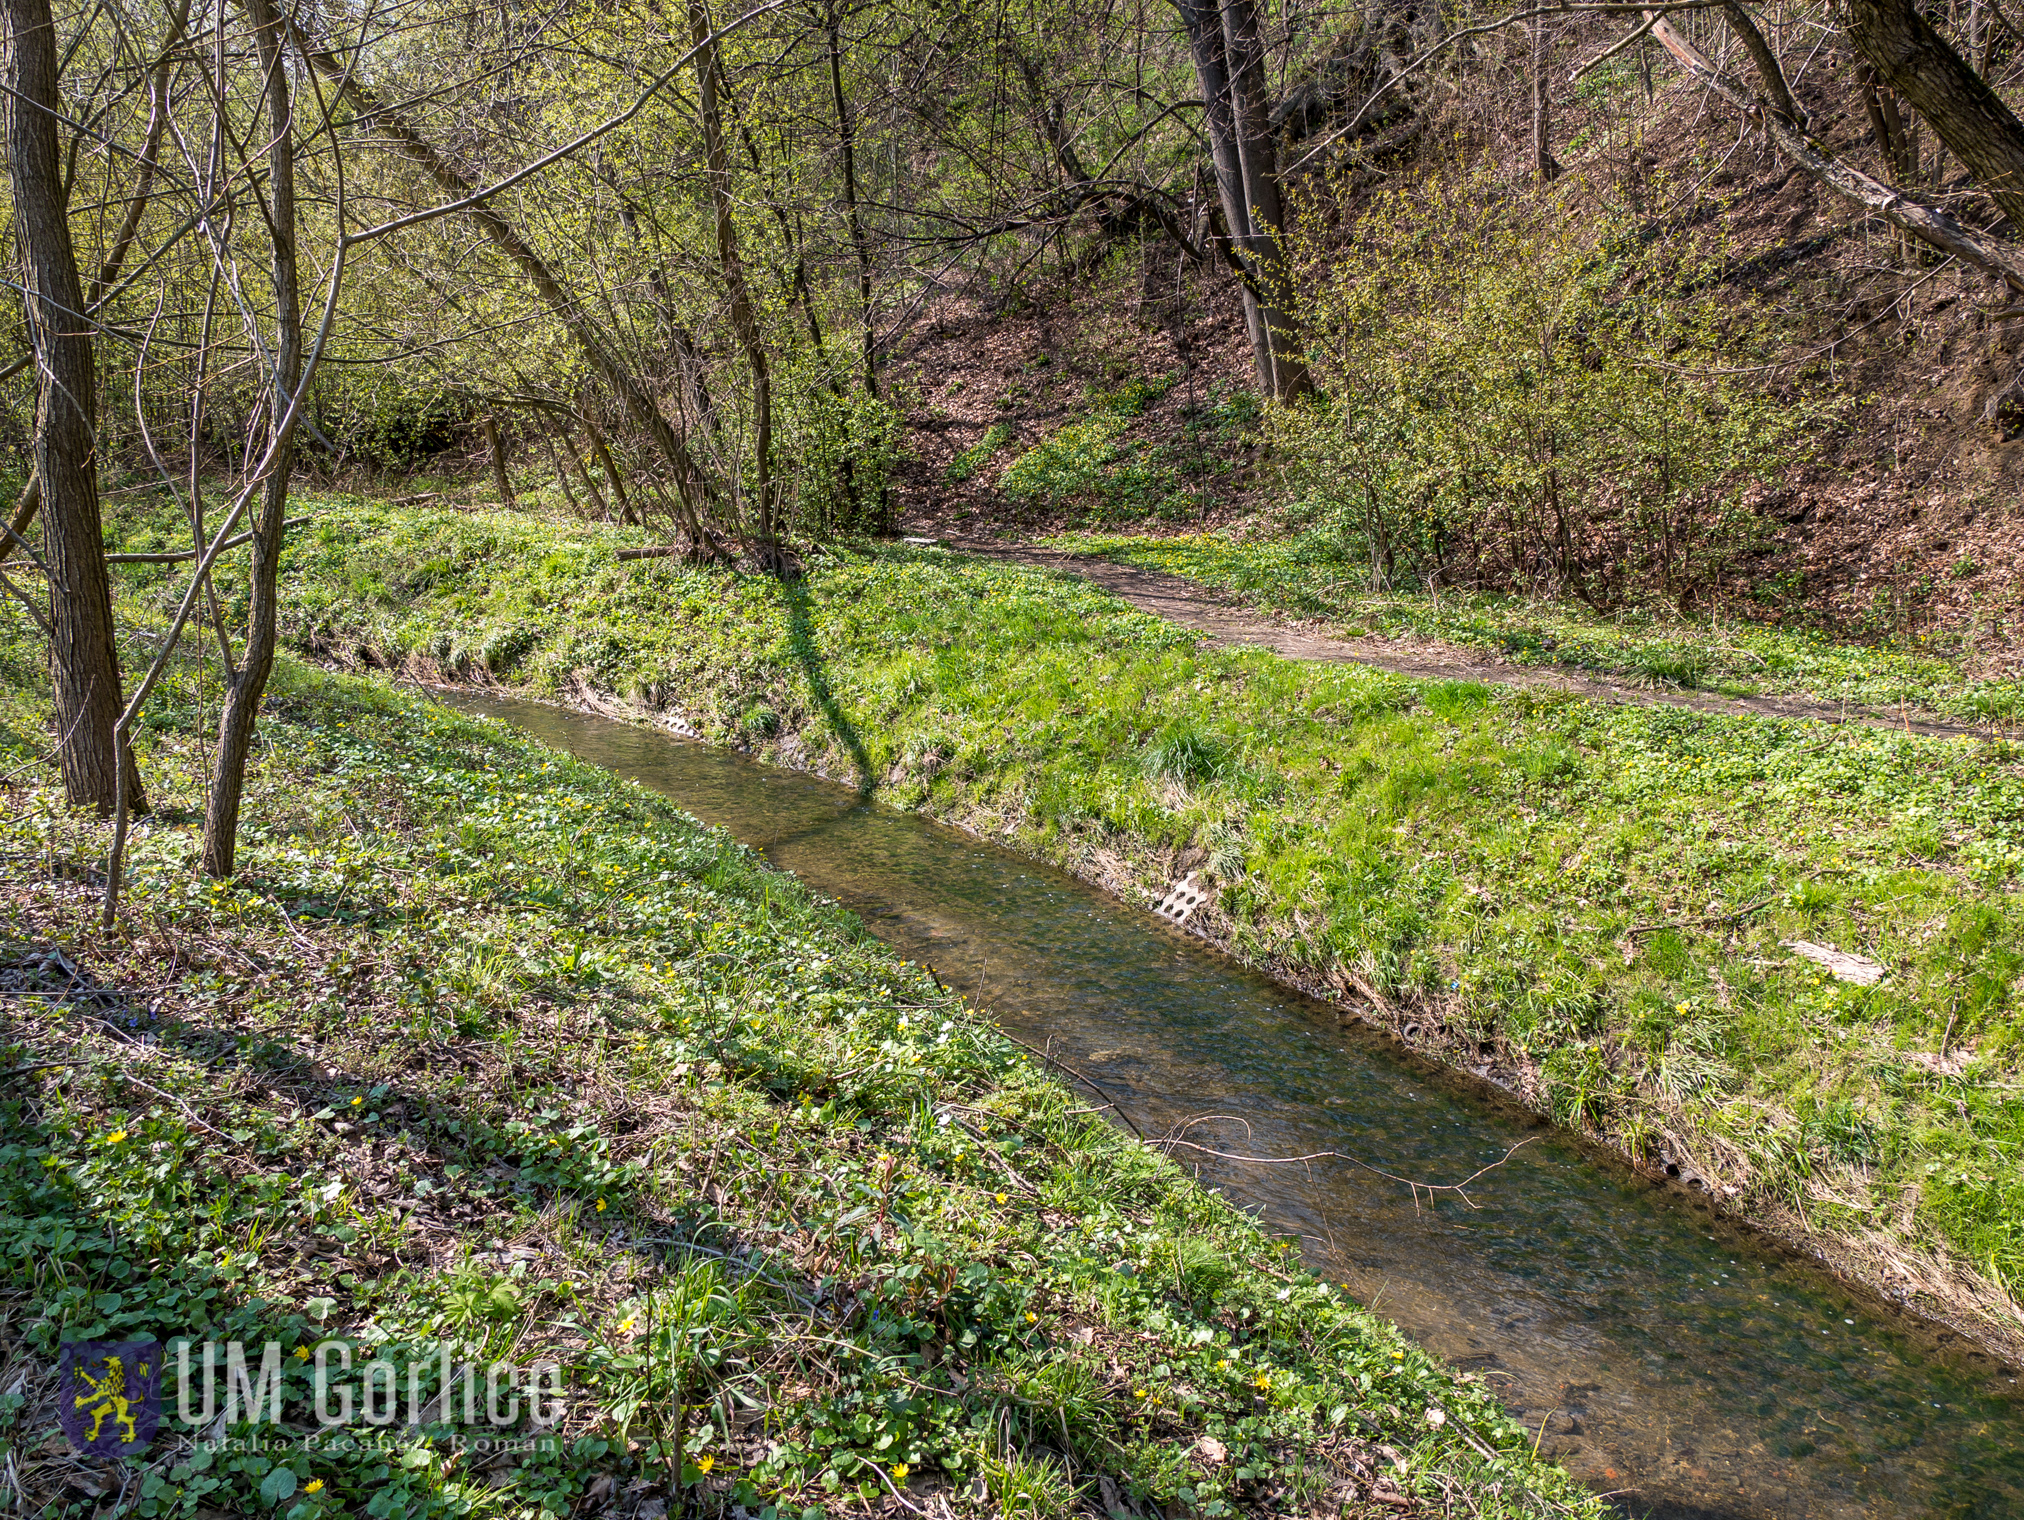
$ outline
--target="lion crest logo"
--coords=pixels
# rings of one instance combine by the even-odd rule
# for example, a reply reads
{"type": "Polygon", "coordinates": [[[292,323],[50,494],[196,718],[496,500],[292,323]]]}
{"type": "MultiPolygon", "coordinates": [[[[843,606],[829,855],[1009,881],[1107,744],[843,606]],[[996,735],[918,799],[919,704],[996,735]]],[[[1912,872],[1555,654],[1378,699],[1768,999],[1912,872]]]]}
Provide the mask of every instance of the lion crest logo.
{"type": "Polygon", "coordinates": [[[80,1342],[64,1345],[59,1368],[59,1425],[75,1451],[95,1456],[126,1456],[149,1445],[159,1426],[163,1364],[162,1347],[158,1341],[80,1342]]]}

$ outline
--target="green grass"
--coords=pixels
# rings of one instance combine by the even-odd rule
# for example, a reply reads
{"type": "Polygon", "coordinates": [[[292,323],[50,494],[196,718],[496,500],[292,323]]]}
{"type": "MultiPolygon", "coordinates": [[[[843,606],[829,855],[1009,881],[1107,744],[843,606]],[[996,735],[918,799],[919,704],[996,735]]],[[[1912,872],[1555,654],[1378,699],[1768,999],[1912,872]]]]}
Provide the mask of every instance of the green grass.
{"type": "Polygon", "coordinates": [[[323,651],[562,690],[579,680],[685,716],[705,733],[872,786],[888,801],[974,824],[1150,900],[1200,850],[1220,889],[1202,924],[1240,955],[1357,993],[1459,1064],[1489,1049],[1545,1107],[1650,1159],[1669,1148],[1756,1218],[1936,1252],[2013,1288],[2024,1286],[2024,1110],[2016,1004],[2024,962],[2024,769],[2008,744],[1595,703],[1557,692],[1416,681],[1352,665],[1304,665],[1259,652],[1212,649],[1078,579],[895,549],[825,556],[798,587],[612,557],[623,535],[524,517],[409,512],[332,502],[287,563],[296,638],[323,651]],[[1892,974],[1869,990],[1835,983],[1782,947],[1798,938],[1882,959],[1892,974]]]}
{"type": "MultiPolygon", "coordinates": [[[[1090,1512],[1102,1476],[1134,1498],[1204,1515],[1366,1511],[1372,1492],[1467,1493],[1483,1515],[1532,1513],[1524,1484],[1585,1515],[1600,1507],[1543,1464],[1480,1386],[1439,1368],[1163,1157],[1102,1123],[952,995],[755,855],[638,788],[382,685],[283,662],[263,715],[238,879],[214,886],[195,871],[204,753],[217,710],[216,679],[175,667],[137,743],[156,812],[137,824],[121,925],[96,931],[106,826],[65,809],[44,752],[52,739],[41,656],[16,612],[0,613],[0,976],[0,1464],[38,1514],[100,1514],[81,1483],[125,1482],[121,1514],[566,1516],[624,1495],[772,1519],[897,1510],[890,1489],[975,1514],[1090,1512]],[[459,1361],[559,1362],[568,1411],[545,1448],[501,1462],[456,1452],[443,1422],[391,1426],[367,1452],[206,1450],[177,1419],[126,1469],[85,1468],[48,1440],[61,1342],[151,1336],[281,1341],[289,1423],[308,1426],[310,1348],[337,1337],[427,1364],[420,1395],[436,1395],[435,1343],[455,1339],[459,1361]],[[1497,1446],[1489,1460],[1426,1415],[1436,1402],[1497,1446]]],[[[605,535],[503,518],[376,514],[324,504],[317,534],[291,557],[292,592],[330,589],[318,626],[377,610],[387,627],[346,624],[355,640],[468,625],[480,648],[542,620],[516,659],[550,672],[564,619],[609,616],[615,596],[667,620],[660,660],[706,615],[727,650],[780,651],[776,593],[697,577],[613,574],[605,535]]],[[[144,625],[169,586],[145,571],[122,614],[144,625]]]]}
{"type": "Polygon", "coordinates": [[[1207,403],[1185,414],[1177,434],[1165,440],[1148,434],[1146,408],[1164,398],[1177,382],[1170,375],[1151,380],[1136,377],[1114,391],[1091,391],[1088,416],[1060,427],[1011,460],[998,477],[997,489],[1011,503],[1073,513],[1073,520],[1094,527],[1153,519],[1172,522],[1200,518],[1217,482],[1231,467],[1216,451],[1239,440],[1255,426],[1259,412],[1255,398],[1244,392],[1212,391],[1207,403]]]}
{"type": "Polygon", "coordinates": [[[1958,720],[2009,723],[2024,717],[2024,682],[1969,675],[1974,651],[1959,639],[1943,649],[1919,635],[1878,644],[1857,644],[1805,630],[1744,621],[1692,622],[1641,610],[1606,618],[1570,604],[1461,593],[1384,593],[1371,591],[1365,566],[1344,562],[1323,537],[1239,539],[1221,534],[1199,533],[1160,538],[1081,534],[1050,539],[1049,546],[1191,578],[1271,610],[1325,620],[1347,635],[1414,636],[1479,649],[1520,665],[1570,667],[1655,688],[1682,687],[1731,695],[1794,694],[1894,715],[1902,705],[1958,720]]]}
{"type": "Polygon", "coordinates": [[[977,444],[957,455],[945,470],[945,478],[952,483],[966,482],[977,474],[1012,436],[1012,428],[1006,422],[991,424],[977,444]]]}

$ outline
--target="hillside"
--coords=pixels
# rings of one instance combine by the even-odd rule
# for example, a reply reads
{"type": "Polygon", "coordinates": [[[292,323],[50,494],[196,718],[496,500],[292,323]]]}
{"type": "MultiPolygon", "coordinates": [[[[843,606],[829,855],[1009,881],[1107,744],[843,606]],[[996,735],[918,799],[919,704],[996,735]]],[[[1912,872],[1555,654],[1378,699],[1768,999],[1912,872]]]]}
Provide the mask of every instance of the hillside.
{"type": "MultiPolygon", "coordinates": [[[[1780,159],[1679,75],[1658,67],[1646,105],[1633,71],[1567,88],[1555,111],[1567,134],[1563,177],[1541,193],[1575,211],[1642,206],[1641,236],[1695,235],[1718,252],[1711,298],[1749,300],[1776,321],[1776,351],[1752,383],[1771,395],[1806,393],[1829,402],[1834,417],[1748,498],[1750,537],[1716,609],[1726,615],[1959,654],[1984,678],[2024,669],[2024,626],[2018,619],[2024,529],[2014,505],[2024,481],[2023,329],[1979,274],[1907,249],[1900,235],[1780,159]]],[[[1264,448],[1233,277],[1162,246],[1120,252],[1096,281],[1039,276],[1020,300],[949,294],[914,327],[896,364],[912,389],[900,525],[910,533],[1026,539],[1061,529],[1161,533],[1222,529],[1250,538],[1291,532],[1283,458],[1264,448]],[[1116,412],[1127,391],[1134,412],[1113,439],[1088,424],[1116,412]]],[[[1826,140],[1854,161],[1875,158],[1850,57],[1829,46],[1794,86],[1826,140]]],[[[1324,187],[1331,246],[1356,236],[1357,216],[1385,187],[1442,171],[1452,139],[1400,152],[1324,187]]],[[[1507,70],[1481,98],[1451,106],[1455,130],[1475,133],[1471,155],[1517,162],[1526,145],[1501,124],[1525,120],[1524,79],[1507,70]]],[[[1566,59],[1601,49],[1604,24],[1570,22],[1555,48],[1566,59]]]]}

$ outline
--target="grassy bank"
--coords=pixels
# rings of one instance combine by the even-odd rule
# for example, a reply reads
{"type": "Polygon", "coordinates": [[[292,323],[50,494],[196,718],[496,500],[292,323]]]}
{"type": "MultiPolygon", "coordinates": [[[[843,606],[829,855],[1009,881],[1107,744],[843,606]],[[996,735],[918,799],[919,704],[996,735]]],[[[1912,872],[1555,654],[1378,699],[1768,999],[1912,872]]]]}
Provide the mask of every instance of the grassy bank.
{"type": "Polygon", "coordinates": [[[107,829],[61,807],[38,656],[18,615],[0,613],[0,906],[0,1465],[23,1512],[77,1515],[652,1515],[683,1508],[807,1518],[829,1513],[1089,1513],[1402,1513],[1441,1493],[1486,1516],[1521,1512],[1527,1486],[1585,1514],[1597,1506],[1544,1465],[1478,1386],[1452,1376],[1293,1262],[1286,1247],[1097,1117],[932,981],[742,847],[629,785],[380,685],[283,664],[264,722],[239,879],[215,886],[195,873],[201,768],[218,693],[185,670],[156,701],[139,749],[157,811],[136,828],[124,918],[113,935],[95,928],[107,829]],[[284,1346],[286,1450],[207,1449],[191,1438],[250,1432],[167,1420],[149,1453],[124,1466],[75,1459],[52,1434],[61,1343],[180,1336],[284,1346]],[[558,1364],[564,1412],[528,1452],[459,1450],[439,1396],[441,1341],[455,1342],[454,1363],[558,1364]],[[314,1348],[335,1339],[421,1372],[419,1420],[371,1431],[366,1451],[305,1450],[314,1348]]]}
{"type": "Polygon", "coordinates": [[[1827,1242],[1848,1268],[1933,1310],[1981,1312],[2013,1332],[2024,1273],[2024,1122],[2015,1003],[2024,962],[2024,770],[2007,744],[1591,703],[1558,693],[1414,681],[1354,666],[1301,666],[1261,652],[1213,650],[1082,582],[925,551],[836,555],[791,589],[652,561],[616,564],[617,533],[521,517],[420,513],[331,502],[288,563],[297,639],[337,658],[372,657],[558,691],[582,682],[686,719],[706,734],[874,786],[885,799],[987,828],[1144,902],[1193,869],[1218,887],[1195,924],[1236,951],[1355,1003],[1455,1064],[1485,1067],[1559,1116],[1701,1182],[1755,1218],[1827,1242]],[[1785,947],[1796,939],[1875,957],[1890,973],[1872,988],[1841,983],[1785,947]]]}
{"type": "MultiPolygon", "coordinates": [[[[1873,643],[1838,641],[1808,629],[1748,620],[1692,621],[1636,608],[1608,618],[1571,604],[1451,592],[1435,595],[1372,591],[1366,566],[1346,562],[1325,538],[1238,538],[1223,534],[1190,534],[1159,538],[1074,534],[1048,540],[1051,547],[1190,578],[1266,609],[1324,622],[1343,635],[1440,640],[1521,665],[1560,666],[1649,686],[1702,689],[1729,695],[1788,694],[1894,715],[1903,707],[1968,722],[2012,725],[2024,718],[2024,681],[1984,670],[1972,632],[1935,642],[1930,634],[1904,634],[1880,624],[1873,643]]],[[[1995,608],[1990,629],[2009,609],[1995,608]]]]}

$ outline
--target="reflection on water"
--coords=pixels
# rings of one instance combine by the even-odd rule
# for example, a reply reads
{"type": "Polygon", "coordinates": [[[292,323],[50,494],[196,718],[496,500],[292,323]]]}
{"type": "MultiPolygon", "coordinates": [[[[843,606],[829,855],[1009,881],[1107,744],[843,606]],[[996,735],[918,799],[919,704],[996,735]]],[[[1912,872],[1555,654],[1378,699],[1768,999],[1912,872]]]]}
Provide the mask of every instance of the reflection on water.
{"type": "Polygon", "coordinates": [[[910,815],[867,804],[845,788],[637,728],[528,702],[461,695],[454,700],[661,792],[857,910],[875,932],[983,1003],[1010,1032],[1092,1076],[1149,1135],[1198,1119],[1189,1137],[1212,1149],[1267,1157],[1337,1149],[1421,1180],[1458,1181],[1528,1136],[1536,1140],[1470,1190],[1475,1209],[1450,1196],[1418,1204],[1405,1188],[1341,1163],[1273,1167],[1194,1156],[1203,1179],[1303,1242],[1309,1260],[1454,1364],[1478,1372],[1560,1461],[1635,1514],[1674,1517],[2024,1517],[2024,1424],[2010,1370],[1967,1348],[1935,1349],[1930,1336],[1670,1195],[1397,1057],[1376,1041],[1337,1029],[1329,1013],[1063,874],[910,815]]]}

